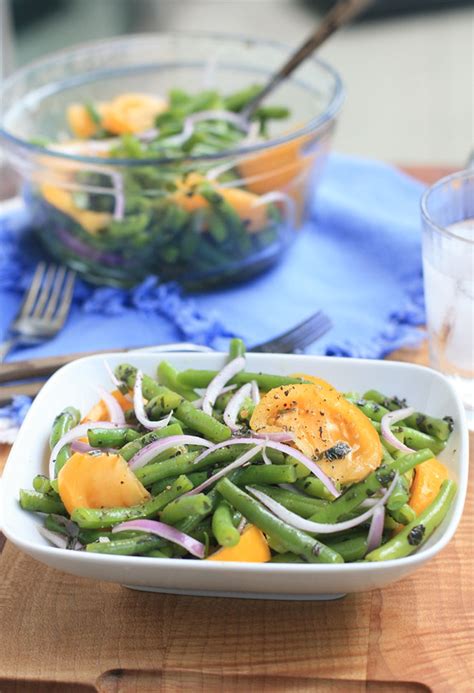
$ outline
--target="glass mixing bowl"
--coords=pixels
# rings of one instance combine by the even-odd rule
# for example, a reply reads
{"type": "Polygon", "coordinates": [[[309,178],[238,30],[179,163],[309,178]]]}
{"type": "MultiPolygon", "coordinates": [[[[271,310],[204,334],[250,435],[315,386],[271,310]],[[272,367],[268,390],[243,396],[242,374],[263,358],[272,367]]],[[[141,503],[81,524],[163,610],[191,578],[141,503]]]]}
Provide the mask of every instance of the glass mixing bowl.
{"type": "Polygon", "coordinates": [[[226,281],[242,280],[281,260],[305,218],[307,197],[314,189],[323,168],[343,98],[343,86],[337,71],[318,59],[307,59],[294,78],[286,80],[267,102],[290,107],[290,119],[272,122],[267,140],[248,136],[234,149],[179,158],[124,158],[98,152],[85,154],[65,145],[54,151],[49,143],[70,142],[66,114],[70,104],[106,102],[126,93],[144,93],[165,96],[172,88],[194,92],[211,88],[226,94],[263,82],[289,55],[289,47],[242,37],[199,34],[168,33],[138,35],[92,43],[48,57],[21,70],[5,81],[0,94],[2,106],[0,136],[9,160],[22,178],[24,195],[34,227],[50,254],[96,283],[129,286],[152,274],[198,289],[226,281]],[[208,196],[198,195],[190,182],[206,182],[208,196]]]}

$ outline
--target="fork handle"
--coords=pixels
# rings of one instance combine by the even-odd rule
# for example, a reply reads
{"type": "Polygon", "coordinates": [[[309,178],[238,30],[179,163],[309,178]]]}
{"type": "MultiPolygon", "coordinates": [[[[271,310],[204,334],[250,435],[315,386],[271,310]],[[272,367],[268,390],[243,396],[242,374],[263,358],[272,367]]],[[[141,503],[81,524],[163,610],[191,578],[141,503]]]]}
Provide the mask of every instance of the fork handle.
{"type": "Polygon", "coordinates": [[[6,357],[10,352],[20,341],[17,337],[13,337],[6,340],[0,344],[0,363],[3,363],[6,357]]]}

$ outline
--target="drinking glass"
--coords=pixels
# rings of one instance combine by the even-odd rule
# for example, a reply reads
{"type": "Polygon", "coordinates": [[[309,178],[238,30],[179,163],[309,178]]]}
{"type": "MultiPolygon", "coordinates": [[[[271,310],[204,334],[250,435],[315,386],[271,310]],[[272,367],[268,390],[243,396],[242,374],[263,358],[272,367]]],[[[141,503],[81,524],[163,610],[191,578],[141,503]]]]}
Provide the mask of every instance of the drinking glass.
{"type": "Polygon", "coordinates": [[[457,388],[465,406],[469,427],[474,430],[474,170],[466,170],[443,178],[426,191],[422,198],[421,205],[423,228],[423,260],[424,282],[431,365],[447,376],[457,388]]]}

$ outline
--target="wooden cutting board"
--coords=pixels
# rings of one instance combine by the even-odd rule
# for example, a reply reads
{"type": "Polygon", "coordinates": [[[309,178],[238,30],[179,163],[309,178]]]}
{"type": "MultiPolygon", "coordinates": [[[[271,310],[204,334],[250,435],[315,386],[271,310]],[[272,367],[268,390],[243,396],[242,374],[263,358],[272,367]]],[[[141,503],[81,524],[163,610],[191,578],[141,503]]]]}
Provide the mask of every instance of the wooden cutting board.
{"type": "MultiPolygon", "coordinates": [[[[473,525],[474,482],[471,478],[464,517],[453,541],[440,555],[412,576],[385,589],[353,595],[331,602],[285,602],[189,597],[145,593],[70,576],[42,566],[0,539],[0,654],[0,693],[37,693],[90,692],[111,693],[197,691],[265,691],[411,693],[471,693],[474,689],[473,608],[474,604],[473,525]]],[[[398,353],[394,357],[420,362],[426,361],[426,348],[398,353]]],[[[9,450],[0,448],[0,468],[9,450]]]]}

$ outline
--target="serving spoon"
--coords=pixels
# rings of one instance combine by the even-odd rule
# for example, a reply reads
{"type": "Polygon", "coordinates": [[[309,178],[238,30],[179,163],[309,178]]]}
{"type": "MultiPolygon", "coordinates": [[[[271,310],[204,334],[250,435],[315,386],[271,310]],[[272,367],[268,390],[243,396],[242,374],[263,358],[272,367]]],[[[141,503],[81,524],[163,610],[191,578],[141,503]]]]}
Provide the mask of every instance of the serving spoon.
{"type": "Polygon", "coordinates": [[[297,49],[277,72],[272,75],[266,85],[251,99],[240,113],[243,119],[248,122],[262,101],[308,57],[341,27],[353,19],[371,4],[374,0],[339,0],[324,16],[313,34],[297,49]]]}

